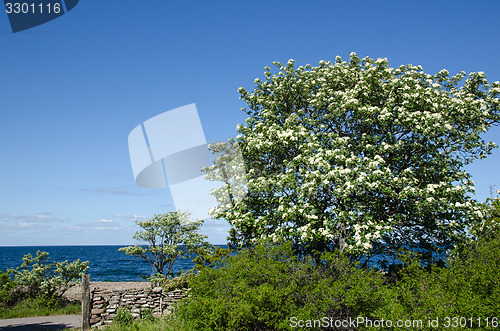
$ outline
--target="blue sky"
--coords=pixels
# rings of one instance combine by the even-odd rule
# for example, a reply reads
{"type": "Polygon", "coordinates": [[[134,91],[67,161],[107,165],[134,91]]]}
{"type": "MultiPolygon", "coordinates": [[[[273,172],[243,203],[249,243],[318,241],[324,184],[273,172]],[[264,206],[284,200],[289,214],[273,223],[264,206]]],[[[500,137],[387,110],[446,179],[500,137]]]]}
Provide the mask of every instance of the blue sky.
{"type": "MultiPolygon", "coordinates": [[[[352,50],[362,57],[387,57],[392,66],[410,63],[423,66],[424,72],[433,73],[445,68],[453,74],[459,71],[485,71],[489,81],[500,80],[498,21],[500,1],[357,1],[353,3],[334,1],[109,1],[83,0],[69,13],[44,25],[15,34],[11,32],[6,13],[0,13],[0,246],[49,245],[133,244],[132,235],[137,229],[133,221],[174,210],[168,190],[142,188],[135,184],[129,158],[127,140],[129,132],[143,121],[168,110],[195,102],[208,141],[223,140],[236,135],[235,126],[245,119],[237,89],[240,85],[252,90],[254,77],[263,77],[263,68],[275,60],[284,62],[293,57],[297,65],[316,64],[321,60],[333,60],[337,54],[346,59],[352,50]]],[[[500,188],[500,152],[498,148],[488,159],[479,161],[467,168],[476,183],[477,200],[483,201],[489,194],[489,184],[500,188]]],[[[213,244],[224,244],[229,227],[225,221],[207,221],[202,230],[213,244]]],[[[500,144],[500,127],[493,127],[485,137],[500,144]]]]}

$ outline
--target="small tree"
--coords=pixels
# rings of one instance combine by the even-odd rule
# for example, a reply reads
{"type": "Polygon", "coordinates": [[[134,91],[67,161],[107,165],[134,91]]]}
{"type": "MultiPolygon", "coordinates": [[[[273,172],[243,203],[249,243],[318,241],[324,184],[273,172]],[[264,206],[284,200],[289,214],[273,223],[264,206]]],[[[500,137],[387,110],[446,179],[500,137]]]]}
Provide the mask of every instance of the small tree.
{"type": "Polygon", "coordinates": [[[134,234],[133,238],[148,245],[146,248],[138,245],[119,248],[119,251],[145,259],[156,269],[157,273],[167,278],[171,273],[173,265],[177,258],[185,259],[188,258],[193,258],[197,250],[201,246],[210,246],[204,240],[207,236],[202,235],[197,232],[203,223],[203,220],[189,221],[189,213],[180,211],[177,211],[159,215],[155,215],[151,220],[134,222],[144,230],[138,231],[134,234]],[[163,272],[166,266],[166,273],[163,272]]]}

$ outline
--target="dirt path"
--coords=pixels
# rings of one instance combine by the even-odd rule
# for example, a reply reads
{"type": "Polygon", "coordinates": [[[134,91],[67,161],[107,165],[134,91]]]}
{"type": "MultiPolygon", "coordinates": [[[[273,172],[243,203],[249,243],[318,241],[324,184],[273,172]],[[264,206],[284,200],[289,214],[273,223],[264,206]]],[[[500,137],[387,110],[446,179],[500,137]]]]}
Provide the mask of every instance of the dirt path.
{"type": "Polygon", "coordinates": [[[0,330],[5,331],[31,331],[54,330],[62,330],[68,328],[77,328],[81,327],[82,320],[80,315],[63,315],[59,316],[53,316],[33,317],[13,319],[6,319],[0,320],[0,330]]]}
{"type": "MultiPolygon", "coordinates": [[[[81,315],[63,315],[59,316],[53,316],[35,317],[11,319],[6,319],[0,320],[0,330],[5,331],[9,330],[16,331],[32,331],[55,330],[62,330],[68,328],[77,328],[81,327],[82,320],[81,315]]],[[[91,282],[90,285],[91,290],[97,288],[107,290],[134,289],[144,289],[151,285],[149,282],[91,282]]],[[[80,283],[67,290],[64,294],[65,298],[71,301],[77,301],[81,300],[81,285],[80,283]]]]}

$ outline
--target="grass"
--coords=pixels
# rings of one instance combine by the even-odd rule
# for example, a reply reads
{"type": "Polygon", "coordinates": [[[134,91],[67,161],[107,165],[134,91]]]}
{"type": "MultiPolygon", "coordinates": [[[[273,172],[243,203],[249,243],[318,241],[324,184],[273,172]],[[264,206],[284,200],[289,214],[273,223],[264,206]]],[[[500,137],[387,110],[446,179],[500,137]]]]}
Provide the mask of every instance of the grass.
{"type": "MultiPolygon", "coordinates": [[[[172,315],[169,315],[154,319],[153,321],[145,320],[138,320],[129,325],[121,325],[117,323],[106,327],[102,330],[109,331],[192,331],[193,329],[187,325],[184,321],[172,315]]],[[[80,327],[75,329],[65,329],[62,331],[81,331],[80,327]]]]}
{"type": "Polygon", "coordinates": [[[4,308],[5,307],[0,308],[0,319],[18,318],[29,317],[43,316],[60,315],[64,315],[81,314],[81,305],[79,302],[75,303],[71,303],[65,306],[56,308],[52,307],[48,307],[42,303],[40,299],[25,299],[16,305],[12,307],[4,308]]]}
{"type": "Polygon", "coordinates": [[[193,329],[187,325],[183,320],[177,318],[173,315],[169,315],[156,319],[152,321],[145,320],[135,321],[129,325],[121,325],[117,323],[107,327],[103,330],[110,331],[174,331],[192,331],[193,329]]]}

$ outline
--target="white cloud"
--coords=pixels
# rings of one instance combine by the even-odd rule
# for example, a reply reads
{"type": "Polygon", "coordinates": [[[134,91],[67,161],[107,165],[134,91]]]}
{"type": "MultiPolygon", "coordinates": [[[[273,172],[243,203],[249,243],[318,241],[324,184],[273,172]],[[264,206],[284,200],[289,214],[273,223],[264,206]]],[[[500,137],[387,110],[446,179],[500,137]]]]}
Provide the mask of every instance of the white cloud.
{"type": "Polygon", "coordinates": [[[135,214],[131,215],[121,214],[117,214],[113,217],[129,221],[133,221],[137,220],[141,221],[146,220],[146,216],[138,215],[135,214]]]}
{"type": "Polygon", "coordinates": [[[112,230],[120,230],[120,227],[116,226],[111,226],[113,227],[95,227],[91,229],[94,230],[101,231],[112,230]]]}
{"type": "Polygon", "coordinates": [[[21,222],[19,223],[13,223],[5,225],[8,227],[17,228],[27,228],[32,227],[36,224],[34,223],[21,222]]]}
{"type": "Polygon", "coordinates": [[[26,215],[10,216],[11,219],[29,222],[51,222],[64,223],[69,221],[69,220],[65,218],[61,218],[53,216],[52,213],[44,212],[43,213],[39,213],[34,215],[26,215]]]}
{"type": "Polygon", "coordinates": [[[141,196],[146,195],[147,192],[138,192],[137,190],[125,188],[117,187],[109,187],[107,188],[84,188],[79,190],[82,192],[90,193],[103,194],[107,194],[123,196],[141,196]]]}
{"type": "Polygon", "coordinates": [[[98,220],[97,223],[110,223],[114,222],[113,220],[109,219],[100,219],[102,220],[98,220]]]}

